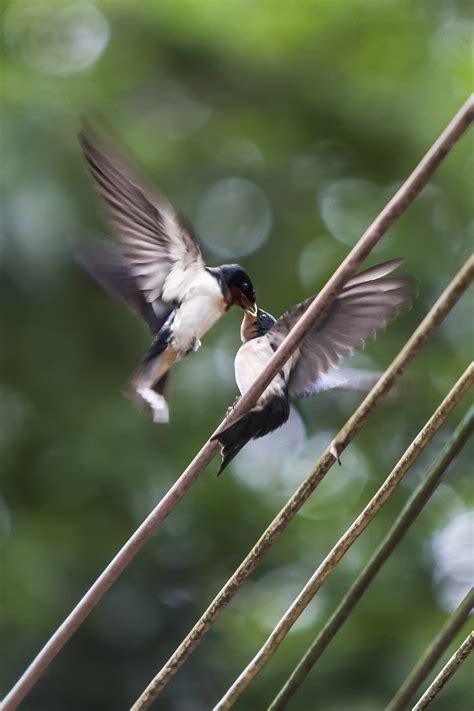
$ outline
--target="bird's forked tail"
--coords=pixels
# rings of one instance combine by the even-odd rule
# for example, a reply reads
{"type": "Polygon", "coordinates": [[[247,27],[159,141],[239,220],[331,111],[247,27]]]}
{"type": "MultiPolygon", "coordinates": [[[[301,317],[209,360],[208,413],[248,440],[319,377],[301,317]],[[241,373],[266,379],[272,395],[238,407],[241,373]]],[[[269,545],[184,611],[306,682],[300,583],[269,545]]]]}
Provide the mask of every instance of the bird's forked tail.
{"type": "Polygon", "coordinates": [[[221,448],[222,462],[217,475],[221,474],[238,453],[249,441],[263,436],[283,425],[288,420],[290,409],[288,398],[274,395],[261,405],[254,408],[216,434],[212,439],[218,441],[221,448]]]}

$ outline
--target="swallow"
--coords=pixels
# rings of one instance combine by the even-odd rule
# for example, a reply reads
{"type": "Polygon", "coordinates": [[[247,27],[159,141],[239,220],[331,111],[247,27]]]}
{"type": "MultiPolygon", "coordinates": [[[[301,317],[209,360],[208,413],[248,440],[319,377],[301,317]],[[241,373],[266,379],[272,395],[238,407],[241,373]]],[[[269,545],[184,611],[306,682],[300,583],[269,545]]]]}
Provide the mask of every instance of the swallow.
{"type": "Polygon", "coordinates": [[[256,295],[251,279],[239,264],[226,264],[216,267],[207,266],[197,239],[190,225],[173,208],[164,196],[148,187],[123,159],[88,128],[79,133],[79,139],[95,189],[116,240],[92,241],[78,252],[77,258],[106,291],[129,306],[135,314],[146,322],[154,338],[132,379],[129,395],[149,410],[155,422],[169,422],[169,414],[166,393],[170,369],[177,362],[200,347],[202,338],[233,305],[238,305],[249,314],[256,316],[256,295]]]}
{"type": "MultiPolygon", "coordinates": [[[[411,306],[413,278],[403,276],[386,276],[403,264],[404,259],[394,259],[360,272],[348,280],[331,306],[320,317],[278,374],[262,394],[253,408],[214,436],[220,445],[222,460],[219,475],[249,440],[262,437],[286,423],[290,413],[290,396],[301,398],[334,388],[370,389],[381,374],[339,367],[340,362],[356,349],[361,348],[404,309],[411,306]]],[[[256,314],[245,314],[241,325],[241,346],[235,357],[235,376],[237,385],[242,395],[249,389],[294,325],[311,304],[315,295],[292,307],[277,320],[260,308],[256,314]]]]}

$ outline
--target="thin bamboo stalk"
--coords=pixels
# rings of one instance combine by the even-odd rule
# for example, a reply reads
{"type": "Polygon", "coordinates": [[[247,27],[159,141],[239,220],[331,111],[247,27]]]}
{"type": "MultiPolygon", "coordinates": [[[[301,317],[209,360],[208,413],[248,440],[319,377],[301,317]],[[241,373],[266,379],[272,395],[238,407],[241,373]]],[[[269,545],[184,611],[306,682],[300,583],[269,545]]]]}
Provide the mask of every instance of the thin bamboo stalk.
{"type": "Polygon", "coordinates": [[[474,279],[474,258],[470,258],[430,310],[397,356],[374,387],[338,434],[330,447],[325,451],[313,470],[306,478],[271,523],[254,546],[162,668],[142,693],[133,706],[133,711],[137,711],[148,708],[191,654],[246,580],[255,569],[281,533],[287,526],[333,465],[335,460],[331,450],[335,449],[340,454],[365,423],[370,414],[400,377],[410,362],[440,324],[474,279]]]}
{"type": "Polygon", "coordinates": [[[471,588],[460,604],[447,621],[440,632],[435,638],[384,711],[403,711],[408,707],[408,703],[410,699],[424,680],[432,670],[443,653],[452,641],[457,633],[461,628],[474,606],[474,588],[471,588]]]}
{"type": "Polygon", "coordinates": [[[255,656],[215,706],[213,711],[228,711],[240,697],[252,681],[261,671],[275,653],[285,637],[337,564],[366,528],[396,489],[416,459],[426,447],[456,405],[474,382],[474,364],[471,363],[433,414],[412,442],[378,491],[324,559],[308,582],[278,623],[255,656]]]}
{"type": "MultiPolygon", "coordinates": [[[[392,526],[364,568],[295,668],[269,707],[268,711],[280,711],[285,708],[290,700],[349,616],[385,562],[389,557],[436,490],[447,468],[468,440],[474,429],[474,408],[471,408],[444,446],[442,451],[422,481],[408,500],[392,526]]],[[[400,691],[401,705],[390,705],[386,711],[401,711],[405,704],[432,667],[428,667],[407,696],[400,691]]],[[[458,616],[458,625],[462,624],[474,602],[474,588],[470,594],[470,600],[462,601],[464,606],[458,616]]],[[[454,626],[453,636],[459,628],[454,626]]],[[[434,656],[433,665],[438,657],[434,656]]],[[[447,646],[452,637],[448,637],[447,646]]],[[[441,646],[439,654],[445,647],[441,646]]]]}
{"type": "Polygon", "coordinates": [[[466,660],[473,650],[474,644],[474,632],[471,632],[448,662],[412,709],[412,711],[421,711],[428,707],[445,685],[466,660]]]}
{"type": "MultiPolygon", "coordinates": [[[[239,417],[251,408],[297,347],[299,343],[326,308],[332,303],[343,285],[389,228],[411,204],[439,165],[474,120],[474,96],[471,95],[466,101],[409,177],[360,239],[279,347],[264,370],[234,408],[231,415],[222,422],[218,429],[239,417]]],[[[144,545],[174,509],[218,451],[218,444],[210,438],[163,498],[126,542],[39,652],[3,701],[3,711],[13,711],[34,686],[56,656],[144,545]]]]}

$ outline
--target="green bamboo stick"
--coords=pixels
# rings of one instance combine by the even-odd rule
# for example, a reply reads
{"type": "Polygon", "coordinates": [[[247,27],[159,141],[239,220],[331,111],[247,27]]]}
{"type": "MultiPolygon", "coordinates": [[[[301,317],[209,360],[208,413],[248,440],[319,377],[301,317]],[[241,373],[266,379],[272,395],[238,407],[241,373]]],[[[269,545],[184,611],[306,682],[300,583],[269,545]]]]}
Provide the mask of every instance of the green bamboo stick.
{"type": "MultiPolygon", "coordinates": [[[[346,620],[383,565],[429,500],[439,484],[444,473],[451,462],[457,455],[469,438],[474,429],[474,409],[472,406],[443,448],[440,454],[424,479],[412,494],[392,526],[368,562],[339,605],[295,668],[269,707],[269,711],[281,711],[299,687],[346,620]]],[[[423,674],[417,678],[416,686],[411,687],[409,698],[429,672],[432,667],[452,638],[451,636],[423,674]]],[[[474,601],[474,591],[472,591],[470,607],[461,619],[460,625],[454,629],[453,636],[466,617],[474,601]]],[[[399,711],[403,706],[389,706],[386,711],[399,711]]],[[[403,694],[403,702],[407,697],[403,694]]]]}
{"type": "Polygon", "coordinates": [[[425,448],[442,425],[452,410],[474,383],[474,366],[472,362],[466,369],[448,394],[420,431],[404,453],[386,480],[321,563],[272,631],[257,653],[213,708],[213,711],[227,711],[234,706],[236,702],[276,652],[291,628],[339,562],[381,509],[387,500],[393,493],[416,459],[425,448]]]}
{"type": "Polygon", "coordinates": [[[426,691],[412,709],[412,711],[421,711],[429,706],[434,699],[444,686],[466,660],[472,651],[474,646],[474,632],[471,632],[440,672],[426,691]]]}
{"type": "Polygon", "coordinates": [[[447,621],[440,632],[435,638],[384,711],[404,711],[407,707],[408,702],[418,688],[434,667],[444,651],[449,645],[463,625],[474,605],[474,588],[471,589],[451,616],[447,621]]]}

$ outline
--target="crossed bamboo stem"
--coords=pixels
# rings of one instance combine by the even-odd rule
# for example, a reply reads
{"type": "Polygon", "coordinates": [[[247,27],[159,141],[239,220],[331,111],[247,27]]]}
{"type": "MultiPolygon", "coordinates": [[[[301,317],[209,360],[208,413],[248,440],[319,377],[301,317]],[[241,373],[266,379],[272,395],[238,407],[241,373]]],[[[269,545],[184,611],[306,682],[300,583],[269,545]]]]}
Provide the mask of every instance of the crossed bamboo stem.
{"type": "Polygon", "coordinates": [[[432,670],[439,659],[461,628],[468,617],[474,606],[474,588],[471,588],[459,605],[449,618],[439,633],[429,646],[384,711],[404,711],[409,701],[424,680],[432,670]]]}
{"type": "MultiPolygon", "coordinates": [[[[412,494],[395,521],[375,551],[334,612],[324,625],[269,707],[268,711],[281,711],[286,706],[348,618],[384,564],[428,502],[440,483],[446,470],[468,440],[474,430],[474,408],[472,406],[443,448],[440,454],[422,481],[412,494]]],[[[474,603],[474,589],[471,589],[433,646],[417,666],[388,706],[385,711],[402,711],[407,708],[406,704],[432,668],[443,651],[463,624],[474,603]]]]}
{"type": "Polygon", "coordinates": [[[474,647],[474,632],[471,632],[447,663],[412,709],[412,711],[421,711],[428,707],[444,686],[466,660],[471,653],[474,647]]]}
{"type": "Polygon", "coordinates": [[[213,711],[226,711],[231,708],[253,680],[261,671],[275,653],[292,627],[319,590],[326,579],[333,571],[339,562],[379,512],[401,482],[413,464],[426,447],[445,421],[450,413],[474,383],[474,365],[470,364],[406,450],[386,480],[321,563],[300,593],[275,627],[259,651],[216,705],[213,711]]]}

